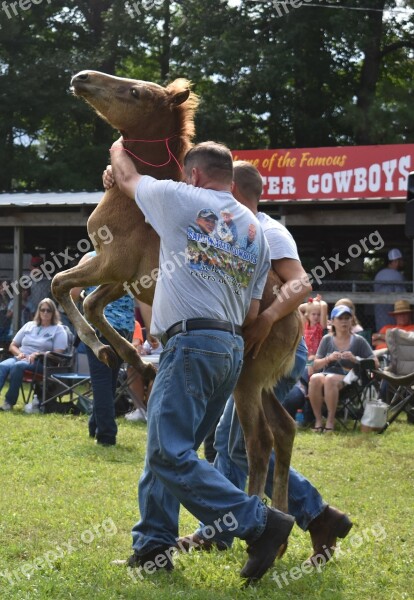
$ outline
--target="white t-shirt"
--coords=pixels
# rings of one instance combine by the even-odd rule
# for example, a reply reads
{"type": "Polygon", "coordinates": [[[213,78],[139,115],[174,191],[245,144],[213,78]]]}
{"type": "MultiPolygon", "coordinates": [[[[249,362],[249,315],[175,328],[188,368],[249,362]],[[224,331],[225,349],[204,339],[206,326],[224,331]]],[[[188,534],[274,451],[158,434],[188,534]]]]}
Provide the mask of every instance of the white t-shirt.
{"type": "Polygon", "coordinates": [[[14,337],[13,341],[25,355],[29,355],[35,352],[43,352],[59,350],[65,350],[68,344],[67,335],[63,326],[59,324],[46,327],[39,326],[35,321],[30,321],[21,328],[14,337]]]}
{"type": "Polygon", "coordinates": [[[279,260],[285,258],[294,259],[300,261],[295,240],[285,226],[265,213],[259,212],[255,215],[260,223],[270,248],[270,260],[279,260]]]}
{"type": "Polygon", "coordinates": [[[160,271],[156,287],[152,315],[151,333],[160,336],[172,325],[180,320],[194,318],[208,318],[226,320],[238,325],[243,323],[252,298],[261,299],[269,268],[269,248],[259,223],[251,212],[235,200],[231,193],[199,188],[179,182],[160,180],[145,176],[140,179],[136,192],[137,205],[160,237],[160,271]],[[232,221],[237,229],[238,240],[248,236],[255,253],[249,252],[238,245],[225,242],[215,232],[222,209],[228,209],[232,215],[232,221]],[[199,213],[210,220],[210,230],[205,230],[199,213]]]}

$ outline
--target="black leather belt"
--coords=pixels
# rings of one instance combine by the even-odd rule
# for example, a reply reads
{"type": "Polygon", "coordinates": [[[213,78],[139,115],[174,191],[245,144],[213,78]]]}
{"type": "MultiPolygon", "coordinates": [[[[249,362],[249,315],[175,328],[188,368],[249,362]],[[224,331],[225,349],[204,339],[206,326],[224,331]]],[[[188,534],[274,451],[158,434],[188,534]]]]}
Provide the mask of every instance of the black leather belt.
{"type": "Polygon", "coordinates": [[[179,333],[185,333],[186,331],[203,330],[215,330],[224,331],[237,334],[238,335],[242,335],[242,330],[241,326],[233,324],[227,321],[201,318],[195,318],[177,322],[170,327],[161,337],[161,342],[164,347],[168,340],[179,333]]]}

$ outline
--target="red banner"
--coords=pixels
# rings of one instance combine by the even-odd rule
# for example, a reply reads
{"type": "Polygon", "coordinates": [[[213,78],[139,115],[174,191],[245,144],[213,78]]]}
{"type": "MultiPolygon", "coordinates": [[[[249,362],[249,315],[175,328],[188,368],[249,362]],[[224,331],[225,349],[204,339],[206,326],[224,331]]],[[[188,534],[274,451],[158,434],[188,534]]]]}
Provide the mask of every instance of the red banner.
{"type": "Polygon", "coordinates": [[[406,198],[408,172],[414,170],[414,144],[397,145],[311,148],[272,150],[255,150],[233,151],[234,160],[246,160],[257,167],[263,178],[263,190],[262,199],[275,201],[296,200],[306,200],[382,198],[399,199],[406,198]]]}

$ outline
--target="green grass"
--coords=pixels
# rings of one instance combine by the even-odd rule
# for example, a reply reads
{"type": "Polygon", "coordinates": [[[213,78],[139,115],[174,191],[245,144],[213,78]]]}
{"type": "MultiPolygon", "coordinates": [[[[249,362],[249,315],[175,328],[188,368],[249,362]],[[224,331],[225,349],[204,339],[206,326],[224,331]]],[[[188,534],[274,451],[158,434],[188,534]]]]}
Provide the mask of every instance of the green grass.
{"type": "MultiPolygon", "coordinates": [[[[320,598],[329,600],[344,599],[413,599],[412,585],[414,536],[412,515],[414,480],[414,429],[403,420],[392,425],[384,435],[341,433],[324,437],[302,430],[296,438],[293,465],[311,479],[327,501],[348,512],[355,524],[352,532],[342,543],[340,556],[319,573],[301,575],[300,566],[311,551],[309,535],[294,527],[286,556],[274,566],[257,585],[243,589],[238,573],[245,559],[244,543],[239,540],[229,552],[198,553],[177,557],[173,574],[158,573],[133,582],[124,567],[111,564],[112,560],[129,557],[131,544],[130,531],[138,516],[136,501],[137,480],[143,465],[146,437],[146,425],[119,420],[119,446],[106,448],[97,446],[88,438],[86,417],[25,415],[20,401],[13,413],[0,413],[2,436],[0,447],[1,473],[0,502],[0,599],[88,599],[101,600],[124,599],[252,599],[320,598]]],[[[181,510],[180,533],[193,532],[197,522],[187,511],[181,510]]]]}

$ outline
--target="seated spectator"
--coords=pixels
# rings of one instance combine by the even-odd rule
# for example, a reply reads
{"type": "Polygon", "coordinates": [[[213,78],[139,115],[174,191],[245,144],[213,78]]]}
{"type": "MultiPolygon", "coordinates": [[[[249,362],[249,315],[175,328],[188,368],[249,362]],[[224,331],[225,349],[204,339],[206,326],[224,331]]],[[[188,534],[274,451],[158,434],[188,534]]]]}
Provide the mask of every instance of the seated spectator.
{"type": "Polygon", "coordinates": [[[39,304],[33,320],[25,324],[17,333],[10,344],[9,351],[13,356],[0,363],[0,392],[10,374],[10,385],[5,397],[5,401],[0,410],[7,411],[12,410],[17,401],[23,377],[24,371],[28,370],[34,372],[41,368],[39,359],[46,351],[64,352],[67,346],[67,335],[65,329],[60,323],[59,314],[55,303],[49,298],[44,298],[39,304]]]}
{"type": "Polygon", "coordinates": [[[375,350],[387,349],[386,340],[386,330],[396,328],[406,331],[414,331],[414,325],[412,322],[412,313],[410,303],[405,300],[399,300],[395,302],[393,311],[389,313],[395,319],[395,323],[384,325],[379,332],[373,334],[372,339],[372,343],[375,350]]]}
{"type": "Polygon", "coordinates": [[[352,333],[359,333],[364,330],[364,329],[358,320],[356,316],[356,312],[354,303],[348,298],[342,298],[336,302],[335,306],[343,305],[347,306],[351,309],[353,314],[352,323],[352,333]]]}
{"type": "Polygon", "coordinates": [[[294,386],[281,401],[281,404],[294,420],[298,409],[303,411],[305,425],[314,422],[314,415],[309,401],[308,394],[309,377],[308,370],[306,367],[301,376],[294,386]]]}
{"type": "MultiPolygon", "coordinates": [[[[353,321],[353,311],[345,304],[334,307],[331,314],[332,333],[324,336],[317,351],[314,363],[314,373],[309,380],[309,398],[315,418],[314,432],[334,431],[335,419],[340,389],[342,388],[345,375],[352,369],[358,358],[374,358],[371,347],[365,339],[352,333],[353,321]],[[324,427],[322,420],[322,407],[325,402],[327,409],[327,419],[324,427]]],[[[379,362],[375,359],[377,367],[379,362]]]]}
{"type": "Polygon", "coordinates": [[[307,348],[308,348],[308,362],[312,363],[327,326],[327,304],[322,299],[320,295],[315,298],[309,298],[308,302],[301,304],[299,308],[304,320],[304,336],[307,348]]]}

